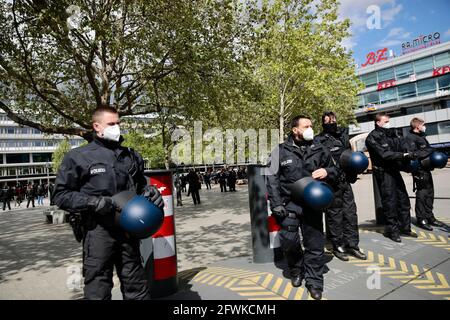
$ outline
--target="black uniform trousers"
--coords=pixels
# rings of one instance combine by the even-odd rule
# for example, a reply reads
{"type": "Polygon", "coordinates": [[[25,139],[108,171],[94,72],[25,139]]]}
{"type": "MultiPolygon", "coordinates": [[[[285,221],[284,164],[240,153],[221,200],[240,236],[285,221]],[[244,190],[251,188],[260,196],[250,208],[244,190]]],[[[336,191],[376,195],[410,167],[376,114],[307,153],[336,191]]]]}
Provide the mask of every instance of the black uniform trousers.
{"type": "Polygon", "coordinates": [[[359,240],[357,209],[351,185],[347,182],[341,182],[335,189],[335,198],[331,207],[325,211],[326,227],[327,237],[331,242],[335,248],[340,246],[345,247],[358,248],[359,240]]]}
{"type": "Polygon", "coordinates": [[[418,173],[413,175],[413,180],[416,190],[415,214],[418,220],[422,220],[426,219],[428,222],[432,222],[436,220],[433,213],[434,195],[434,185],[432,175],[430,171],[419,171],[418,173]]]}
{"type": "Polygon", "coordinates": [[[294,213],[290,213],[290,216],[281,221],[281,230],[279,231],[280,243],[288,265],[291,277],[301,274],[305,280],[307,285],[323,290],[324,254],[325,238],[323,233],[322,212],[305,212],[293,219],[294,213]],[[301,230],[304,252],[302,249],[299,232],[299,226],[301,230]]]}
{"type": "Polygon", "coordinates": [[[200,204],[200,198],[199,189],[197,188],[190,188],[190,190],[194,204],[200,204]]]}
{"type": "Polygon", "coordinates": [[[107,229],[97,223],[95,228],[87,232],[83,241],[83,259],[84,295],[85,299],[92,300],[110,300],[113,286],[113,273],[114,265],[121,284],[121,290],[124,300],[145,300],[150,299],[150,294],[148,289],[146,277],[141,262],[140,249],[140,239],[127,238],[124,232],[117,229],[107,229]]]}
{"type": "Polygon", "coordinates": [[[220,184],[221,192],[227,192],[226,182],[220,181],[220,184]]]}
{"type": "Polygon", "coordinates": [[[385,233],[389,235],[398,235],[402,232],[407,232],[411,231],[410,201],[408,195],[402,176],[398,170],[374,169],[374,174],[380,189],[383,212],[386,220],[385,233]]]}
{"type": "Polygon", "coordinates": [[[8,207],[8,209],[11,210],[10,202],[9,198],[8,200],[3,200],[3,212],[6,208],[7,205],[8,207]]]}

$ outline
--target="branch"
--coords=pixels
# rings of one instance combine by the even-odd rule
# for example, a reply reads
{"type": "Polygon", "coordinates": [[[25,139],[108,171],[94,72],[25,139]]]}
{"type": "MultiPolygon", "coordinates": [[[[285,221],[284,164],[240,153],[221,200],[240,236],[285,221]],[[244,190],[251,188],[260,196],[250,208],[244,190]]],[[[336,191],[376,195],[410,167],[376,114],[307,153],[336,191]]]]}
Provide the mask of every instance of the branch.
{"type": "Polygon", "coordinates": [[[48,127],[32,121],[21,117],[15,113],[7,106],[0,100],[0,108],[4,110],[9,118],[13,121],[21,125],[35,128],[41,131],[46,133],[61,134],[76,135],[82,137],[84,137],[88,131],[81,128],[74,128],[60,127],[52,126],[48,127]]]}

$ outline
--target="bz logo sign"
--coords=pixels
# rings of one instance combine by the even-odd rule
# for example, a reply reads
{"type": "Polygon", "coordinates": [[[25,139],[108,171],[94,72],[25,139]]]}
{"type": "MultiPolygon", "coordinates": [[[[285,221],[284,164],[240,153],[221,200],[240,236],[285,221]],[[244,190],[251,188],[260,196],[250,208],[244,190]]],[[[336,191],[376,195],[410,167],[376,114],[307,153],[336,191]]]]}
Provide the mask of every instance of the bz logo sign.
{"type": "Polygon", "coordinates": [[[360,66],[364,67],[368,65],[373,65],[374,63],[378,63],[378,62],[387,60],[387,52],[388,48],[384,48],[374,52],[372,52],[368,53],[366,57],[367,59],[365,63],[360,66]]]}

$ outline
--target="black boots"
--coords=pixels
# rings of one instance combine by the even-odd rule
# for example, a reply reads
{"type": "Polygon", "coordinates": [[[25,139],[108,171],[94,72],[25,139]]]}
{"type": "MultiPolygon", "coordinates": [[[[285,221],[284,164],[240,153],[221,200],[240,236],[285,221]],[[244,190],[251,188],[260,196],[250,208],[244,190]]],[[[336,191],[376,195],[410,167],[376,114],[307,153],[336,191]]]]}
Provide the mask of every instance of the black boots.
{"type": "Polygon", "coordinates": [[[417,223],[418,227],[419,227],[426,230],[430,231],[434,230],[433,229],[428,223],[426,219],[421,219],[419,220],[418,218],[417,223]]]}
{"type": "Polygon", "coordinates": [[[390,239],[395,242],[400,243],[401,241],[400,235],[396,233],[385,233],[387,232],[383,233],[384,236],[390,239]]]}
{"type": "Polygon", "coordinates": [[[343,261],[349,261],[349,258],[342,246],[336,246],[338,247],[333,247],[333,249],[332,253],[339,259],[343,261]]]}
{"type": "Polygon", "coordinates": [[[293,287],[300,287],[302,285],[303,277],[300,275],[295,275],[297,276],[292,276],[291,279],[291,283],[293,287]]]}
{"type": "Polygon", "coordinates": [[[315,300],[321,300],[322,298],[322,290],[317,288],[315,288],[311,286],[306,286],[308,290],[311,297],[315,300]]]}
{"type": "Polygon", "coordinates": [[[358,259],[363,260],[367,260],[367,256],[362,252],[361,252],[359,248],[350,248],[350,247],[345,251],[358,259]]]}

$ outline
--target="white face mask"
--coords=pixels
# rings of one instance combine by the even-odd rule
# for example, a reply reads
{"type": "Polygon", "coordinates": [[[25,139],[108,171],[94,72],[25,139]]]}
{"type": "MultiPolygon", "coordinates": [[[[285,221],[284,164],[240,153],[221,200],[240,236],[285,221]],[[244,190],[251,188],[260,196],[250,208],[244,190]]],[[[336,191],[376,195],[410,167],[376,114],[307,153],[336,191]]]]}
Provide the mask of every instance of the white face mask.
{"type": "Polygon", "coordinates": [[[104,139],[118,142],[121,134],[119,125],[115,124],[117,125],[109,126],[104,129],[103,136],[104,139]]]}
{"type": "Polygon", "coordinates": [[[390,122],[385,123],[382,127],[382,128],[386,129],[390,129],[391,127],[390,122]]]}
{"type": "Polygon", "coordinates": [[[307,141],[309,141],[313,140],[314,136],[314,132],[312,128],[310,127],[306,129],[303,133],[303,139],[307,141]]]}
{"type": "Polygon", "coordinates": [[[423,127],[419,130],[423,133],[427,132],[426,131],[426,126],[421,126],[423,127]]]}

